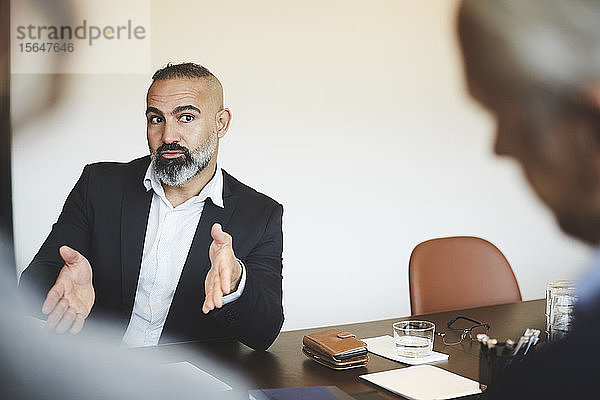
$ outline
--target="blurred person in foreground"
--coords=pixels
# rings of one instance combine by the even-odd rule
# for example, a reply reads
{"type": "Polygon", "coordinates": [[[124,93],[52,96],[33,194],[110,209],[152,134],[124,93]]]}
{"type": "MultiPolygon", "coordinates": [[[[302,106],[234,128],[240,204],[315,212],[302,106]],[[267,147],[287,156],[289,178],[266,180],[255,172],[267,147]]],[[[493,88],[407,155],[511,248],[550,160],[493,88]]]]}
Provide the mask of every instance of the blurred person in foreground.
{"type": "Polygon", "coordinates": [[[234,390],[229,390],[209,375],[199,373],[191,374],[184,364],[168,365],[172,360],[187,360],[191,356],[182,349],[175,356],[171,354],[167,357],[155,352],[151,353],[119,349],[110,343],[114,335],[110,324],[97,325],[92,321],[94,332],[88,335],[68,338],[62,335],[49,334],[34,318],[25,317],[21,305],[30,300],[28,294],[22,292],[17,296],[14,278],[6,266],[11,264],[0,256],[0,343],[0,364],[2,371],[0,378],[0,399],[15,400],[46,399],[51,400],[142,399],[155,400],[236,399],[248,399],[247,382],[240,374],[232,372],[221,364],[216,357],[196,351],[193,356],[194,364],[213,375],[227,377],[227,382],[234,390]]]}
{"type": "Polygon", "coordinates": [[[88,165],[65,202],[62,212],[45,242],[21,277],[21,286],[46,296],[40,309],[47,317],[46,327],[56,332],[76,334],[82,329],[86,318],[112,317],[120,321],[122,347],[133,347],[172,342],[232,337],[255,349],[267,349],[279,333],[283,321],[282,298],[282,205],[238,181],[217,165],[219,142],[229,128],[232,113],[223,106],[223,89],[218,79],[204,67],[192,62],[165,66],[155,73],[146,98],[147,139],[151,155],[125,163],[106,162],[88,165]]]}
{"type": "MultiPolygon", "coordinates": [[[[539,197],[553,212],[561,228],[567,233],[595,247],[600,246],[600,2],[580,0],[464,0],[459,8],[458,33],[461,46],[468,89],[472,97],[492,114],[496,123],[495,151],[497,155],[512,157],[519,162],[528,181],[539,197]]],[[[522,364],[510,369],[503,381],[485,393],[488,397],[500,399],[535,398],[583,398],[597,391],[597,370],[594,366],[600,355],[600,348],[595,340],[600,329],[600,249],[578,288],[578,301],[573,329],[561,343],[547,346],[531,356],[522,364]]]]}

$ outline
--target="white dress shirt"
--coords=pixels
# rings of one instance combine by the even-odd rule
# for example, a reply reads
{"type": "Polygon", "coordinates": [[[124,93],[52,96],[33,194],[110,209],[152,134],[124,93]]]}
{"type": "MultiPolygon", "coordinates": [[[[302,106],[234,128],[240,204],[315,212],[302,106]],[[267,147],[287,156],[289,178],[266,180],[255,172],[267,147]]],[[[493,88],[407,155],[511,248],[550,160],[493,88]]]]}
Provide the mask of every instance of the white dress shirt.
{"type": "MultiPolygon", "coordinates": [[[[121,343],[121,347],[134,347],[156,345],[159,341],[176,289],[204,207],[205,200],[210,197],[215,205],[223,208],[223,173],[218,165],[215,174],[197,196],[191,198],[177,207],[173,207],[166,197],[162,186],[151,165],[145,175],[143,183],[147,191],[154,190],[147,224],[140,271],[133,309],[129,324],[121,343]]],[[[239,299],[245,286],[246,272],[242,262],[242,275],[238,288],[235,292],[223,297],[223,305],[239,299]]],[[[201,309],[202,304],[196,306],[201,309]]]]}

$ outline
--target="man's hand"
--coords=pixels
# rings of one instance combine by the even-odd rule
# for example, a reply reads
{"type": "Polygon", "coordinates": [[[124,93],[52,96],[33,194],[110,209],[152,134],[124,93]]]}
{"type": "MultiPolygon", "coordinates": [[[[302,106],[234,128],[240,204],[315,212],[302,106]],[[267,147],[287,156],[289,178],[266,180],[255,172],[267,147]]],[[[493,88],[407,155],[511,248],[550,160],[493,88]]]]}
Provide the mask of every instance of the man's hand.
{"type": "Polygon", "coordinates": [[[232,243],[232,237],[223,231],[220,224],[216,223],[212,226],[211,235],[213,239],[209,249],[209,256],[211,263],[211,267],[207,275],[205,283],[205,289],[206,297],[202,309],[205,314],[214,309],[222,307],[222,297],[234,291],[237,287],[241,277],[242,269],[234,253],[232,243]]]}
{"type": "Polygon", "coordinates": [[[71,334],[78,334],[83,327],[85,318],[89,315],[95,300],[95,294],[92,282],[92,270],[89,261],[77,251],[67,246],[62,246],[59,250],[61,256],[65,262],[54,285],[49,291],[42,307],[42,313],[48,315],[46,326],[48,330],[55,330],[59,335],[70,329],[71,334]]]}

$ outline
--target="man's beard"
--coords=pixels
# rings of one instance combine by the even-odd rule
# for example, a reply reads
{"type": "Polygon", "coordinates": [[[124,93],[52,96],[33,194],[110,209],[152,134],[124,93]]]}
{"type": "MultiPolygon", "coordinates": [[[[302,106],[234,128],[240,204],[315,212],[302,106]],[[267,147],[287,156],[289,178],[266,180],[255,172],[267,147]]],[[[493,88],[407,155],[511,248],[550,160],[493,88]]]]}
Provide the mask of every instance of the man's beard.
{"type": "Polygon", "coordinates": [[[152,166],[160,181],[165,184],[171,186],[181,186],[206,168],[216,152],[217,144],[217,137],[216,132],[213,132],[206,141],[190,152],[189,149],[176,143],[164,144],[159,147],[156,152],[151,151],[151,158],[152,166]],[[184,155],[173,159],[164,158],[160,154],[165,151],[181,151],[184,155]]]}

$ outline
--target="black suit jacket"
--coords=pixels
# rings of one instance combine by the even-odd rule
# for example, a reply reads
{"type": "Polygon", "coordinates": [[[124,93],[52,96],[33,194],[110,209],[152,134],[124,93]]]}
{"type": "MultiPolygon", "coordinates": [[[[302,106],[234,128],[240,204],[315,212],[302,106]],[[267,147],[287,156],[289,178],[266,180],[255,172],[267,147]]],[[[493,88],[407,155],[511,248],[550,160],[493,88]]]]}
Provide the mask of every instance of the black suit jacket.
{"type": "Polygon", "coordinates": [[[527,356],[522,363],[513,365],[497,385],[489,388],[482,397],[486,399],[578,399],[597,398],[599,391],[598,387],[600,354],[600,347],[598,343],[598,337],[600,333],[600,294],[596,299],[585,307],[578,307],[575,314],[573,330],[561,341],[554,344],[542,346],[539,350],[527,356]]]}
{"type": "MultiPolygon", "coordinates": [[[[224,208],[220,208],[207,199],[173,299],[161,338],[161,343],[185,340],[200,340],[233,336],[254,349],[267,349],[279,333],[283,321],[282,298],[282,206],[268,197],[239,182],[224,171],[224,183],[223,194],[224,208]],[[205,297],[204,282],[210,266],[208,251],[211,242],[210,229],[215,222],[221,223],[224,230],[233,237],[235,255],[245,263],[247,274],[246,285],[240,298],[206,315],[200,310],[205,297]]],[[[60,246],[69,245],[84,255],[92,265],[96,300],[89,318],[117,317],[124,332],[131,316],[140,268],[146,227],[153,193],[143,186],[143,178],[149,164],[149,156],[126,163],[100,163],[88,165],[65,202],[62,212],[43,245],[21,277],[21,286],[31,288],[43,298],[55,281],[63,262],[58,252],[60,246]]]]}

